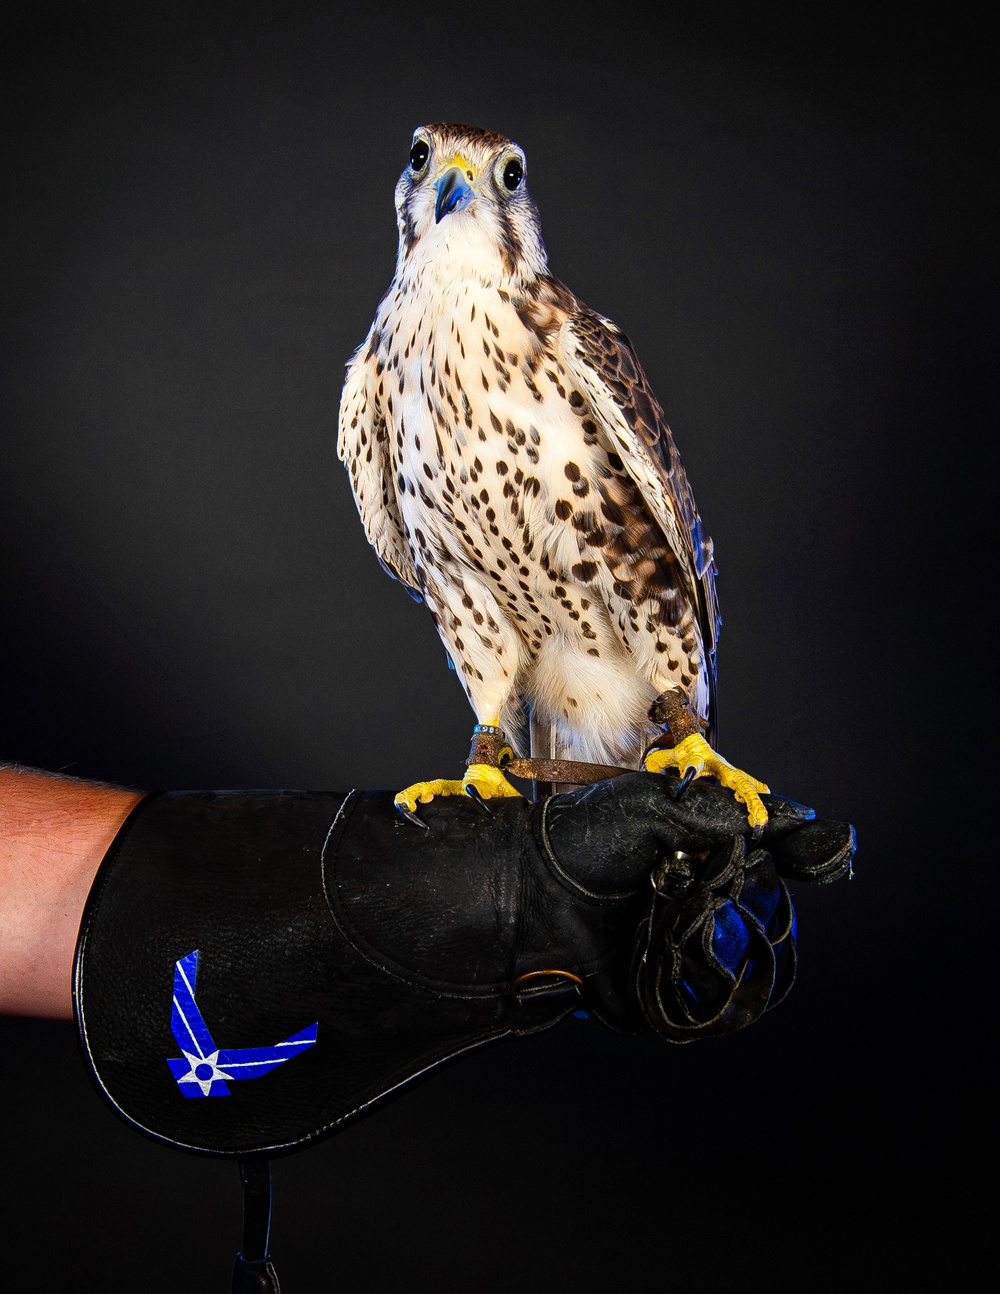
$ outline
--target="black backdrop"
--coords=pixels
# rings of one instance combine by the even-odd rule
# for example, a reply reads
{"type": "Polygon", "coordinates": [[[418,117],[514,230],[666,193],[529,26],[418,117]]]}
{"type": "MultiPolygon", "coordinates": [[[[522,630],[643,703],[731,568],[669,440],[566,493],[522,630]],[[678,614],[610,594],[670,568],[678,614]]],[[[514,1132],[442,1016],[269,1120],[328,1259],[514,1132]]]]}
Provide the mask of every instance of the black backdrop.
{"type": "MultiPolygon", "coordinates": [[[[743,1036],[681,1049],[650,1039],[621,1041],[582,1021],[468,1058],[322,1146],[276,1164],[275,1245],[287,1290],[596,1290],[620,1284],[725,1291],[788,1283],[802,1289],[893,1287],[902,1261],[962,1263],[977,1223],[945,1218],[982,1146],[975,1092],[990,1023],[975,994],[987,971],[988,797],[983,693],[993,653],[976,617],[988,586],[986,444],[992,430],[993,166],[984,138],[987,34],[962,13],[873,17],[873,10],[666,5],[654,21],[636,12],[386,5],[343,13],[323,4],[5,4],[3,9],[3,288],[0,337],[3,758],[142,787],[392,786],[461,767],[472,719],[425,612],[382,574],[366,544],[334,446],[340,380],[393,270],[392,189],[417,123],[465,119],[510,134],[524,146],[555,273],[630,333],[671,420],[718,554],[724,626],[720,655],[721,749],[779,789],[859,828],[856,880],[798,894],[802,974],[790,1001],[743,1036]]],[[[3,1135],[9,1230],[2,1261],[32,1289],[223,1291],[239,1233],[236,1169],[147,1144],[104,1110],[85,1079],[69,1024],[3,1021],[3,1135]]]]}

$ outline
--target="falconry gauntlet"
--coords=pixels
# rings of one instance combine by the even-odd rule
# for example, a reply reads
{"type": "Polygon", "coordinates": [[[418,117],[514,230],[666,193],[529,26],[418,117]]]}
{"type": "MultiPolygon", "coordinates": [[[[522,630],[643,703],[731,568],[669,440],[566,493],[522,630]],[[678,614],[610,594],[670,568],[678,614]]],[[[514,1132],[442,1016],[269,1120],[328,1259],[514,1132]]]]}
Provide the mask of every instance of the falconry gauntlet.
{"type": "Polygon", "coordinates": [[[76,1014],[87,1060],[105,1097],[136,1128],[180,1148],[229,1156],[290,1150],[334,1131],[400,1086],[474,1047],[547,1028],[572,1010],[584,1010],[615,1031],[632,1034],[652,1029],[674,1042],[723,1034],[748,1024],[788,991],[794,972],[794,923],[785,880],[828,881],[848,870],[855,842],[849,825],[816,822],[811,811],[778,796],[767,796],[768,822],[759,843],[749,841],[745,812],[726,789],[698,780],[678,799],[675,776],[637,773],[534,804],[518,798],[494,803],[491,817],[463,798],[436,802],[422,810],[428,831],[401,820],[389,792],[201,791],[150,795],[129,817],[101,867],[82,923],[75,977],[76,1014]]]}
{"type": "Polygon", "coordinates": [[[146,797],[127,819],[101,866],[84,914],[75,961],[74,1002],[84,1054],[102,1095],[135,1128],[178,1148],[238,1159],[244,1194],[243,1244],[233,1267],[232,1294],[279,1294],[269,1250],[270,1154],[292,1151],[334,1131],[410,1081],[475,1047],[550,1027],[572,1010],[584,1010],[618,1033],[652,1030],[677,1043],[738,1030],[780,1000],[795,977],[794,918],[784,878],[823,882],[849,869],[855,841],[850,825],[815,822],[812,811],[776,796],[766,796],[768,820],[749,848],[747,817],[730,792],[698,780],[681,795],[677,776],[635,773],[533,804],[520,798],[495,801],[488,816],[468,798],[442,800],[425,807],[421,829],[397,815],[391,792],[309,793],[296,791],[182,792],[146,797]]]}

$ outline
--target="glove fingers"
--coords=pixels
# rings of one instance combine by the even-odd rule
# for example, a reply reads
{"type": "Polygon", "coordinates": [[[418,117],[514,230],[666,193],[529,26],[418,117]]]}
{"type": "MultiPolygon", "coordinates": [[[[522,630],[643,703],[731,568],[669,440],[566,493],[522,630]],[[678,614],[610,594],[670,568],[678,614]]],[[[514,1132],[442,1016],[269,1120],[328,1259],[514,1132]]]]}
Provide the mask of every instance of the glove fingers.
{"type": "MultiPolygon", "coordinates": [[[[551,848],[562,867],[582,884],[598,892],[634,887],[657,861],[676,852],[697,854],[715,850],[725,842],[749,836],[746,808],[730,791],[710,779],[698,778],[679,795],[681,780],[673,769],[663,773],[638,772],[600,782],[550,799],[546,812],[546,827],[551,848]]],[[[846,824],[816,823],[813,809],[779,795],[767,794],[762,797],[769,816],[759,844],[774,853],[778,872],[788,879],[824,882],[835,880],[849,868],[854,846],[853,830],[846,824]]]]}
{"type": "MultiPolygon", "coordinates": [[[[632,794],[657,804],[666,821],[679,830],[692,832],[696,837],[707,833],[714,842],[737,834],[747,836],[749,832],[746,807],[737,799],[732,791],[710,778],[701,778],[683,788],[682,781],[673,769],[661,774],[636,775],[656,780],[644,787],[636,787],[632,794]]],[[[763,842],[767,843],[814,820],[816,810],[779,794],[765,793],[761,797],[768,813],[768,820],[763,831],[763,842]]],[[[689,838],[688,847],[695,843],[689,838]]]]}
{"type": "Polygon", "coordinates": [[[828,883],[838,879],[850,870],[856,844],[854,828],[848,823],[812,822],[772,842],[768,846],[779,874],[786,879],[819,883],[828,883]]]}
{"type": "MultiPolygon", "coordinates": [[[[672,848],[690,848],[701,842],[703,847],[738,834],[748,835],[746,809],[730,791],[709,778],[700,778],[689,784],[672,768],[660,773],[639,772],[593,784],[557,797],[559,802],[598,817],[607,814],[618,817],[624,808],[637,822],[650,814],[657,820],[661,843],[672,848]]],[[[765,840],[773,839],[815,819],[815,810],[780,795],[767,793],[762,798],[770,816],[764,831],[765,840]]]]}
{"type": "Polygon", "coordinates": [[[815,811],[811,808],[779,794],[767,793],[760,796],[768,813],[768,821],[764,828],[763,839],[769,842],[815,819],[815,811]]]}

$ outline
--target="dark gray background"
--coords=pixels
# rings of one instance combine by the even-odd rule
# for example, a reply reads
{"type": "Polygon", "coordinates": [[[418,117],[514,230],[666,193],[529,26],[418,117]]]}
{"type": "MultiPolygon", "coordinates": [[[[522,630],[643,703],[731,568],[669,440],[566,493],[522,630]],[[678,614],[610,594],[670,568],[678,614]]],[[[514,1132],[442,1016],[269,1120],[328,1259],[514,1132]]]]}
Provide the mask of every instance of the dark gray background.
{"type": "MultiPolygon", "coordinates": [[[[989,590],[987,454],[994,433],[995,161],[985,135],[988,33],[957,7],[919,18],[850,7],[665,6],[652,26],[633,9],[367,5],[12,3],[3,7],[3,271],[0,340],[3,758],[141,787],[392,786],[461,768],[472,718],[426,614],[382,574],[366,543],[334,445],[340,381],[394,267],[393,186],[419,122],[464,119],[508,134],[524,145],[555,274],[629,331],[671,421],[718,555],[724,627],[720,655],[721,749],[731,759],[860,832],[856,880],[797,894],[802,971],[791,1000],[743,1036],[688,1048],[614,1038],[583,1021],[467,1059],[321,1147],[278,1164],[274,1241],[286,1290],[597,1291],[610,1285],[728,1292],[777,1283],[805,1290],[892,1287],[902,1259],[960,1264],[976,1223],[943,1221],[981,1147],[976,1091],[989,1021],[975,1001],[987,964],[988,884],[985,687],[993,652],[977,617],[989,590]]],[[[223,1291],[238,1236],[237,1170],[152,1146],[119,1124],[88,1087],[68,1024],[3,1022],[5,1176],[16,1188],[3,1262],[33,1289],[223,1291]]]]}

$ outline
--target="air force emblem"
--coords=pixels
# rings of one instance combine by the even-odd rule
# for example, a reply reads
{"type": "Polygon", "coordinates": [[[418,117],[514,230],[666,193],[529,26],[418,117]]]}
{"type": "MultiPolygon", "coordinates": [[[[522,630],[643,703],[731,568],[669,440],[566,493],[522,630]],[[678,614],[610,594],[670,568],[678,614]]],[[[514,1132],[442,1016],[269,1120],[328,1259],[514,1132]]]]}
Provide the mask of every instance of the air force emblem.
{"type": "Polygon", "coordinates": [[[170,1058],[166,1061],[184,1097],[230,1096],[229,1082],[259,1077],[296,1056],[317,1042],[318,1022],[274,1045],[239,1049],[218,1049],[195,1002],[195,993],[199,950],[194,950],[175,963],[171,1026],[173,1034],[183,1054],[182,1058],[170,1058]]]}

